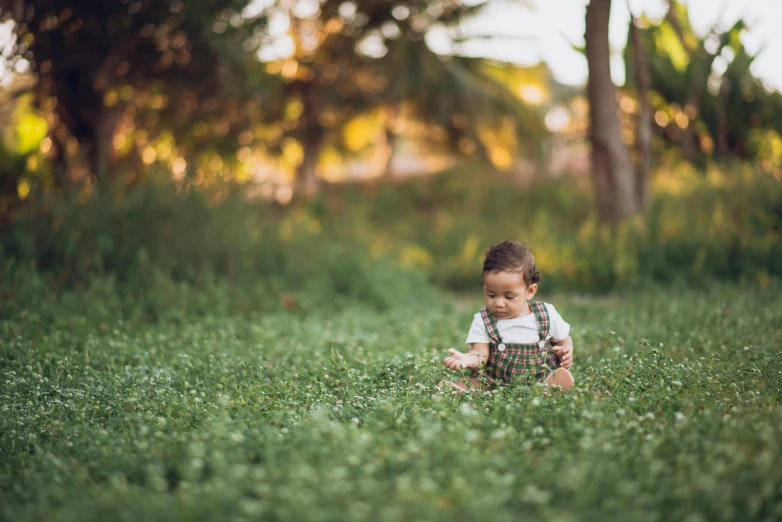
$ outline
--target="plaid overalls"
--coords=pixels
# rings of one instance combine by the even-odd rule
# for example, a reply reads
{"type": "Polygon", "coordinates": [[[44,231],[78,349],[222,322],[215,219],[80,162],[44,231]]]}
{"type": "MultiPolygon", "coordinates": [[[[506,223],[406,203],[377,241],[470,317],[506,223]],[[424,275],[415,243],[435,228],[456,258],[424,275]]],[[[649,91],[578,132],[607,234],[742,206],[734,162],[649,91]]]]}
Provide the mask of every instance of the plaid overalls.
{"type": "Polygon", "coordinates": [[[543,302],[530,302],[529,304],[535,316],[539,334],[539,342],[523,344],[503,343],[497,325],[497,317],[486,308],[481,309],[481,313],[487,332],[491,339],[489,357],[484,369],[484,375],[492,386],[506,386],[516,377],[529,378],[534,377],[534,381],[541,382],[554,370],[560,366],[559,360],[553,352],[549,333],[550,327],[550,319],[546,308],[543,302]]]}

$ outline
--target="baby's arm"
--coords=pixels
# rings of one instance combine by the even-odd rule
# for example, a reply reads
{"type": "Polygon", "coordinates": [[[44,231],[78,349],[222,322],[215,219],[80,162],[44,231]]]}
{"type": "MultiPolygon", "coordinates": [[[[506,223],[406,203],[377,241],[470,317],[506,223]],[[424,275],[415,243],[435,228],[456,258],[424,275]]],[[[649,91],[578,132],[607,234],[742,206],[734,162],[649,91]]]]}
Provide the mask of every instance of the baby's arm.
{"type": "Polygon", "coordinates": [[[448,350],[451,355],[443,360],[443,364],[448,368],[455,371],[463,369],[477,369],[485,365],[489,355],[489,343],[473,343],[470,351],[464,354],[453,348],[448,350]]]}
{"type": "Polygon", "coordinates": [[[554,353],[558,358],[562,367],[569,370],[572,366],[573,356],[573,347],[572,338],[569,336],[563,340],[559,341],[554,344],[552,349],[554,353]]]}

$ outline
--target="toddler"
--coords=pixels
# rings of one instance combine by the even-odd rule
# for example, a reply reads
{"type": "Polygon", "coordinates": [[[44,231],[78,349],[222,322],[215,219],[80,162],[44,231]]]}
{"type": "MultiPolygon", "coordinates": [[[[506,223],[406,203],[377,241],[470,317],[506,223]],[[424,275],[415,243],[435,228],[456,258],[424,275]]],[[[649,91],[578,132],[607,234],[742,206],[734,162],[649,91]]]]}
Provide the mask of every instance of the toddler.
{"type": "Polygon", "coordinates": [[[465,343],[472,347],[466,354],[452,348],[442,364],[454,371],[473,369],[473,378],[453,381],[444,381],[439,384],[454,387],[461,391],[483,388],[485,383],[491,386],[507,386],[515,378],[521,376],[568,390],[573,386],[573,378],[569,371],[572,365],[573,347],[569,333],[570,327],[551,304],[531,300],[537,291],[540,278],[529,246],[525,243],[506,241],[489,248],[483,267],[485,307],[475,315],[465,343]],[[482,369],[485,379],[477,379],[482,369]]]}

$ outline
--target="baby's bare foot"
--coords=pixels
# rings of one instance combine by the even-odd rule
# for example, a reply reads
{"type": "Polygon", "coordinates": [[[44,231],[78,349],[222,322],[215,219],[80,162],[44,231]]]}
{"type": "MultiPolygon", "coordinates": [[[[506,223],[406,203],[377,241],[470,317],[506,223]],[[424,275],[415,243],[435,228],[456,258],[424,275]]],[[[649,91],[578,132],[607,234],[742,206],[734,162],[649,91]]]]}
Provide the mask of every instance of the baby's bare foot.
{"type": "Polygon", "coordinates": [[[438,388],[443,389],[456,389],[459,393],[463,393],[475,391],[479,391],[481,387],[477,380],[473,378],[466,381],[461,379],[454,381],[442,381],[438,384],[438,388]]]}
{"type": "Polygon", "coordinates": [[[560,387],[564,391],[568,391],[574,386],[574,379],[571,373],[566,368],[557,368],[546,380],[546,385],[551,387],[556,386],[560,387]]]}

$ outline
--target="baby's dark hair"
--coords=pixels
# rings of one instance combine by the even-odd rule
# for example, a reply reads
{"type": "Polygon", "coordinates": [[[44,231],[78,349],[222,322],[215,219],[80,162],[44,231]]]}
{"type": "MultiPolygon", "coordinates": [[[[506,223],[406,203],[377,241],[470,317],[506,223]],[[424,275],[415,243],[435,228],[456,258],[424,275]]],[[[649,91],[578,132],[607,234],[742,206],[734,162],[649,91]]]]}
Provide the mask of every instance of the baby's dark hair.
{"type": "Polygon", "coordinates": [[[483,266],[483,272],[500,272],[505,271],[522,273],[525,284],[528,285],[539,283],[541,278],[540,273],[536,270],[535,261],[528,244],[507,240],[489,248],[486,254],[483,266]]]}

